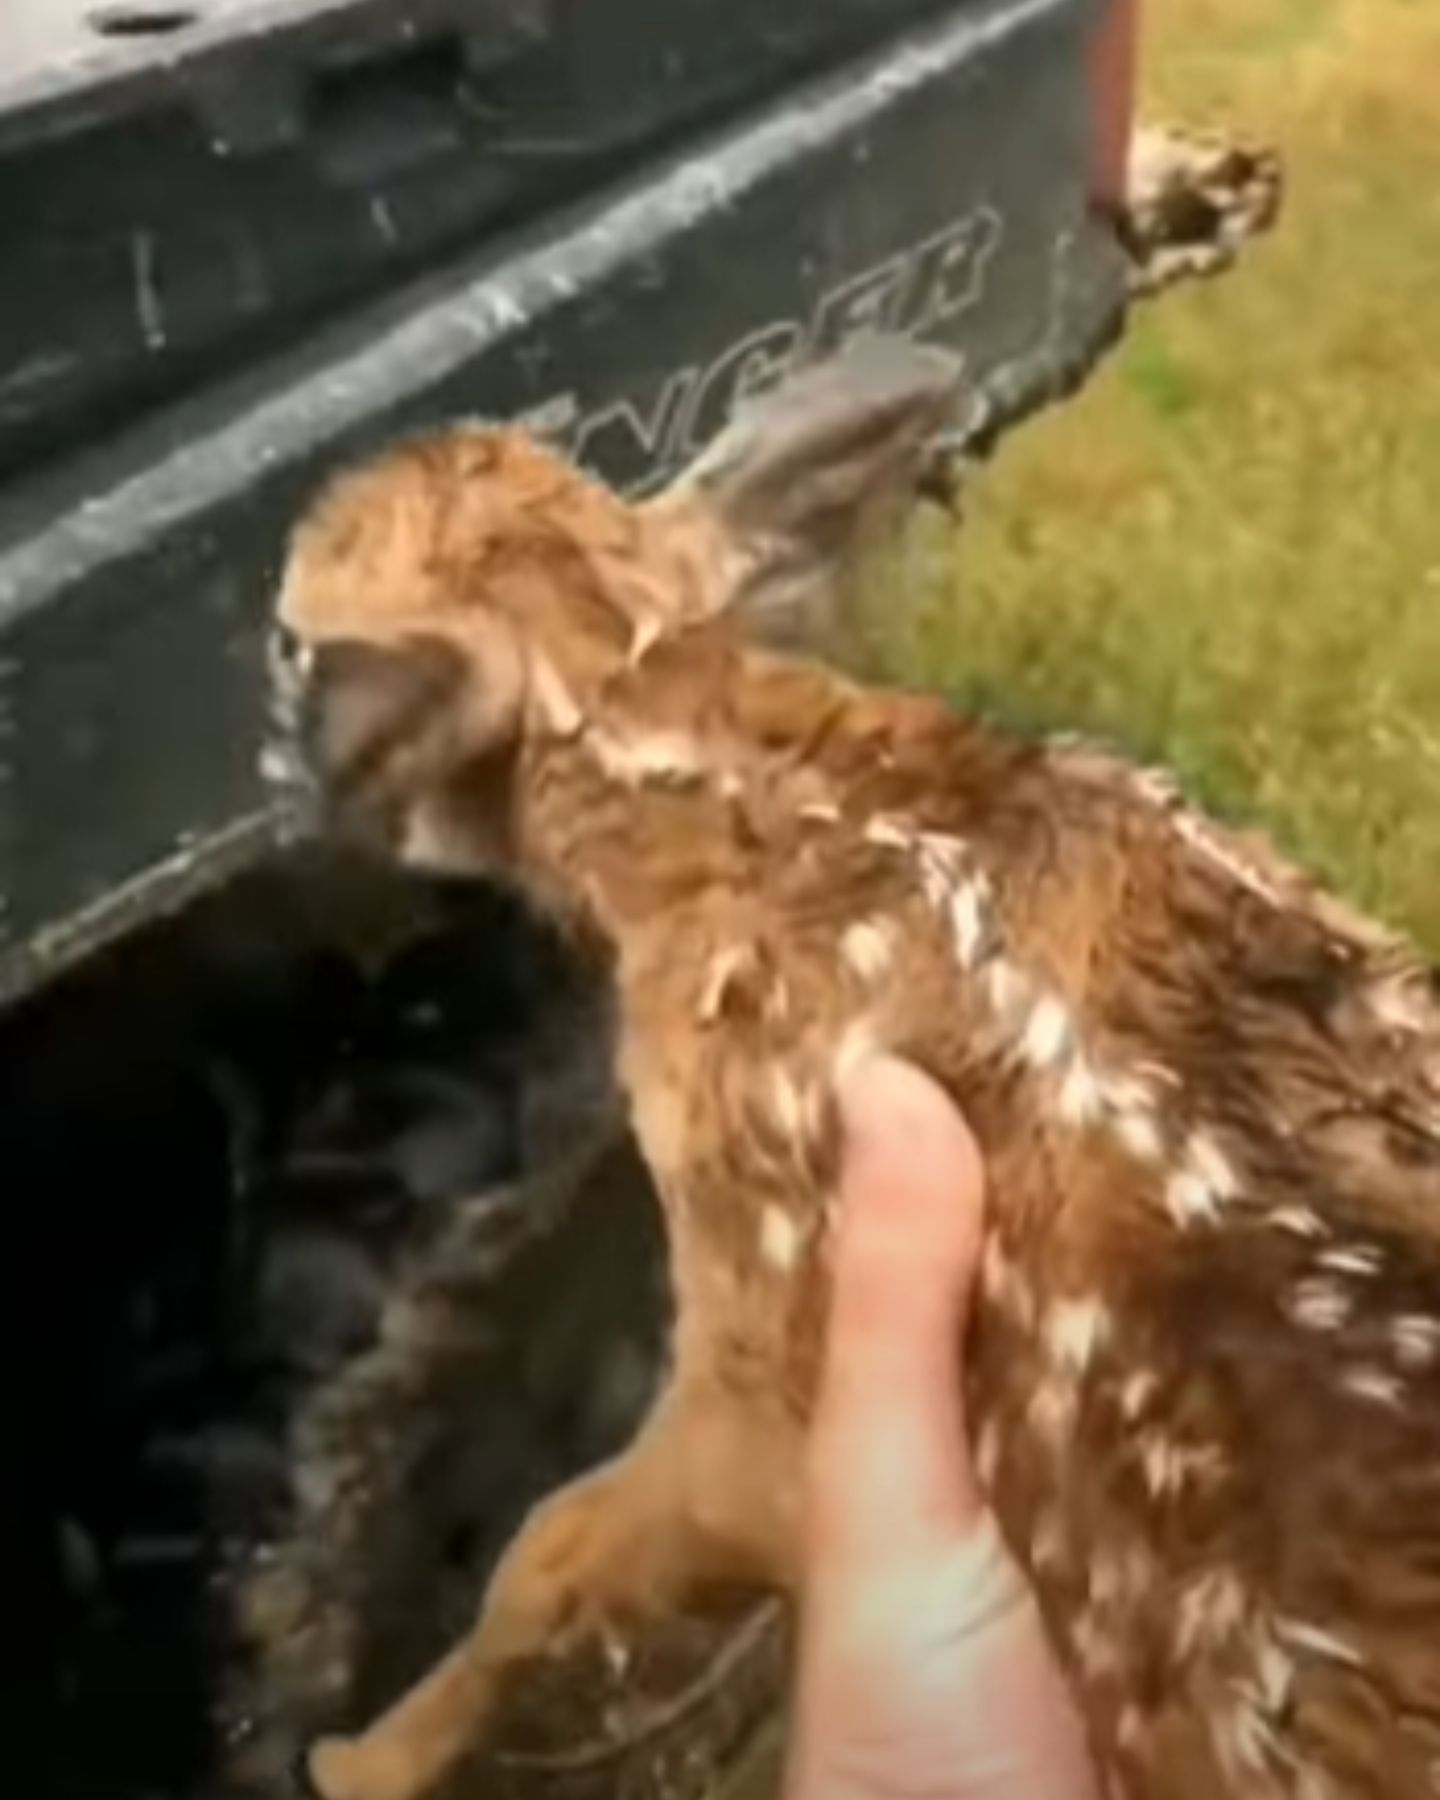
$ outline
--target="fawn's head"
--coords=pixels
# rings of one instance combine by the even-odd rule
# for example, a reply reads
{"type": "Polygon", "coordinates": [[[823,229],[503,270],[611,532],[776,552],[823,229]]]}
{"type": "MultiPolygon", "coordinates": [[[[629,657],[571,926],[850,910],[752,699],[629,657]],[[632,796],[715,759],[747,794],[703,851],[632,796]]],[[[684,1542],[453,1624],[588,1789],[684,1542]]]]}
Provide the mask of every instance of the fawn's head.
{"type": "Polygon", "coordinates": [[[651,646],[730,612],[768,642],[820,645],[834,612],[837,569],[857,539],[912,498],[955,398],[958,368],[948,357],[898,340],[870,339],[799,377],[741,415],[680,480],[651,503],[631,505],[516,429],[460,427],[407,443],[334,480],[305,513],[292,538],[278,609],[277,668],[283,708],[304,764],[329,803],[407,861],[471,866],[504,852],[507,800],[520,753],[550,738],[573,736],[603,711],[607,686],[642,661],[651,646]]]}

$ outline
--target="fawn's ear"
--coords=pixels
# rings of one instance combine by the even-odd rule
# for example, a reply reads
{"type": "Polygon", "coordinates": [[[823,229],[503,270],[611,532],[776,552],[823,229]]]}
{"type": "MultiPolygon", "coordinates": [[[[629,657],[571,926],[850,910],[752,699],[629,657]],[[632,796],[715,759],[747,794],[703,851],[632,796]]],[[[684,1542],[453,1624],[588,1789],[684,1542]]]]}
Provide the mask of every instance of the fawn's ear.
{"type": "Polygon", "coordinates": [[[903,516],[933,471],[936,441],[953,417],[960,390],[961,364],[956,357],[898,336],[867,336],[738,410],[728,427],[661,498],[660,505],[701,504],[741,555],[734,560],[743,571],[724,603],[742,610],[754,635],[769,642],[822,649],[835,622],[837,578],[862,543],[903,516]]]}

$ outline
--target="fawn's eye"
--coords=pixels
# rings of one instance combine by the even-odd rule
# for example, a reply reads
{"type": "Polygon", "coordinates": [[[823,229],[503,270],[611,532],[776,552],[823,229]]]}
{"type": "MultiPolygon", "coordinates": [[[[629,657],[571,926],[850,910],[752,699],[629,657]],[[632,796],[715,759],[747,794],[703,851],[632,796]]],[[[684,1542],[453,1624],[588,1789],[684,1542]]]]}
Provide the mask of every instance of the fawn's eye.
{"type": "Polygon", "coordinates": [[[281,622],[273,627],[270,638],[270,660],[274,671],[303,679],[308,674],[314,653],[291,627],[281,622]]]}

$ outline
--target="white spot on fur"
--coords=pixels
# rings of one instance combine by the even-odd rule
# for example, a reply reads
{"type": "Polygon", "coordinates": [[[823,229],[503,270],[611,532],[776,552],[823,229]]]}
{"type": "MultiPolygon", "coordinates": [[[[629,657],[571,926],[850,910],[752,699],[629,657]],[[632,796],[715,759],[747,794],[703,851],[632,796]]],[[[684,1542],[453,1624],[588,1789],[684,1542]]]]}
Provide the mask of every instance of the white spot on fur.
{"type": "Polygon", "coordinates": [[[1369,992],[1370,1007],[1376,1018],[1389,1030],[1409,1035],[1421,1032],[1428,1026],[1433,1016],[1422,991],[1411,978],[1403,975],[1384,978],[1374,983],[1369,992]]]}
{"type": "Polygon", "coordinates": [[[1292,1289],[1286,1300],[1286,1311],[1293,1323],[1307,1330],[1326,1332],[1338,1330],[1348,1321],[1352,1310],[1351,1298],[1336,1282],[1321,1278],[1302,1281],[1292,1289]]]}
{"type": "Polygon", "coordinates": [[[1177,1658],[1183,1663],[1201,1649],[1221,1645],[1239,1629],[1248,1611],[1248,1599],[1244,1588],[1234,1572],[1217,1568],[1204,1573],[1187,1584],[1180,1596],[1175,1616],[1175,1647],[1177,1658]]]}
{"type": "Polygon", "coordinates": [[[937,912],[947,911],[953,885],[952,879],[942,867],[922,857],[919,867],[921,886],[927,902],[937,912]]]}
{"type": "Polygon", "coordinates": [[[1325,1628],[1296,1618],[1280,1617],[1275,1622],[1276,1635],[1293,1649],[1358,1669],[1364,1667],[1365,1659],[1357,1649],[1343,1638],[1325,1628]]]}
{"type": "Polygon", "coordinates": [[[1113,1129],[1125,1149],[1140,1162],[1158,1163],[1164,1156],[1164,1143],[1156,1118],[1147,1110],[1127,1110],[1115,1114],[1113,1121],[1113,1129]]]}
{"type": "Polygon", "coordinates": [[[1034,1290],[1018,1267],[1012,1265],[1010,1281],[1006,1297],[1006,1305],[1010,1314],[1021,1329],[1028,1333],[1033,1330],[1038,1312],[1038,1305],[1034,1290]]]}
{"type": "Polygon", "coordinates": [[[703,1024],[712,1024],[720,1018],[730,986],[741,973],[752,965],[753,952],[747,946],[733,945],[720,950],[711,958],[699,999],[698,1016],[703,1024]]]}
{"type": "Polygon", "coordinates": [[[1280,1713],[1288,1703],[1295,1683],[1295,1667],[1293,1659],[1280,1645],[1268,1636],[1263,1636],[1257,1645],[1255,1657],[1255,1691],[1260,1704],[1272,1713],[1280,1713]]]}
{"type": "Polygon", "coordinates": [[[789,985],[782,976],[775,975],[766,988],[762,1004],[766,1019],[773,1023],[785,1023],[790,1015],[790,992],[789,985]]]}
{"type": "Polygon", "coordinates": [[[1296,1205],[1274,1209],[1267,1214],[1267,1221],[1276,1228],[1298,1237],[1311,1240],[1322,1238],[1327,1234],[1327,1229],[1320,1217],[1307,1207],[1296,1205]]]}
{"type": "Polygon", "coordinates": [[[1083,1054],[1076,1050],[1070,1057],[1058,1090],[1057,1103],[1061,1118],[1072,1127],[1081,1127],[1097,1120],[1103,1109],[1103,1095],[1101,1085],[1083,1054]]]}
{"type": "Polygon", "coordinates": [[[624,1679],[628,1673],[632,1662],[631,1649],[627,1642],[612,1630],[606,1629],[601,1632],[601,1647],[610,1675],[617,1681],[624,1679]]]}
{"type": "Polygon", "coordinates": [[[1440,1353],[1440,1320],[1424,1315],[1412,1314],[1398,1316],[1390,1322],[1389,1334],[1392,1348],[1396,1361],[1408,1372],[1419,1372],[1431,1367],[1440,1353]]]}
{"type": "Polygon", "coordinates": [[[918,844],[922,858],[945,870],[952,879],[958,879],[963,871],[969,851],[966,841],[952,834],[924,831],[918,833],[918,844]]]}
{"type": "Polygon", "coordinates": [[[1147,1554],[1133,1545],[1122,1549],[1098,1552],[1092,1558],[1088,1591],[1093,1604],[1103,1609],[1112,1609],[1130,1602],[1147,1591],[1154,1579],[1154,1572],[1147,1554]]]}
{"type": "Polygon", "coordinates": [[[1274,1728],[1266,1714],[1239,1684],[1235,1684],[1240,1696],[1233,1704],[1213,1714],[1209,1722],[1212,1740],[1231,1781],[1238,1783],[1242,1780],[1239,1771],[1243,1769],[1255,1773],[1266,1774],[1274,1762],[1283,1760],[1282,1746],[1274,1728]]]}
{"type": "Polygon", "coordinates": [[[1115,1113],[1136,1112],[1154,1112],[1156,1103],[1153,1088],[1149,1082],[1143,1079],[1137,1068],[1126,1071],[1108,1071],[1103,1078],[1104,1097],[1107,1108],[1115,1113]]]}
{"type": "Polygon", "coordinates": [[[1219,1219],[1221,1211],[1221,1195],[1199,1175],[1189,1170],[1183,1170],[1169,1177],[1165,1192],[1165,1205],[1172,1219],[1182,1228],[1201,1223],[1214,1223],[1219,1219]]]}
{"type": "Polygon", "coordinates": [[[1142,1463],[1147,1487],[1154,1497],[1162,1498],[1179,1489],[1182,1483],[1179,1449],[1159,1434],[1151,1434],[1142,1447],[1142,1463]]]}
{"type": "Polygon", "coordinates": [[[1090,1599],[1096,1607],[1107,1610],[1113,1607],[1125,1591],[1122,1567],[1119,1557],[1099,1549],[1092,1556],[1089,1572],[1088,1589],[1090,1599]]]}
{"type": "Polygon", "coordinates": [[[985,1001],[994,1012],[1002,1017],[1017,1009],[1026,997],[1029,985],[1025,976],[1012,963],[1001,957],[996,957],[986,967],[981,975],[980,980],[985,1001]]]}
{"type": "Polygon", "coordinates": [[[770,1267],[782,1273],[792,1272],[799,1262],[802,1237],[796,1221],[780,1205],[772,1204],[765,1207],[761,1215],[760,1248],[763,1261],[770,1267]]]}
{"type": "Polygon", "coordinates": [[[1159,1380],[1152,1370],[1141,1369],[1127,1377],[1120,1389],[1120,1408],[1122,1415],[1127,1421],[1134,1422],[1145,1409],[1148,1403],[1158,1390],[1159,1380]]]}
{"type": "Polygon", "coordinates": [[[1006,1254],[997,1234],[992,1231],[986,1238],[981,1257],[981,1288],[985,1298],[1027,1330],[1033,1326],[1036,1308],[1034,1292],[1021,1270],[1006,1254]]]}
{"type": "Polygon", "coordinates": [[[802,1089],[787,1067],[778,1063],[772,1066],[770,1079],[772,1103],[781,1132],[793,1146],[802,1148],[807,1138],[807,1107],[802,1089]]]}
{"type": "Polygon", "coordinates": [[[841,818],[840,808],[831,801],[809,802],[799,809],[799,817],[809,822],[827,825],[838,824],[841,818]]]}
{"type": "Polygon", "coordinates": [[[1251,893],[1278,910],[1283,904],[1282,897],[1267,878],[1232,847],[1221,840],[1212,826],[1194,813],[1184,810],[1174,813],[1175,829],[1185,842],[1251,893]]]}
{"type": "Polygon", "coordinates": [[[564,739],[574,738],[583,728],[584,716],[563,680],[547,658],[537,655],[530,670],[530,689],[544,724],[554,735],[564,739]]]}
{"type": "Polygon", "coordinates": [[[1131,771],[1131,785],[1138,796],[1149,804],[1167,812],[1183,802],[1183,793],[1174,775],[1168,770],[1152,765],[1131,771]]]}
{"type": "Polygon", "coordinates": [[[1147,1434],[1141,1448],[1141,1460],[1147,1487],[1155,1499],[1163,1499],[1178,1494],[1187,1484],[1216,1479],[1223,1471],[1225,1462],[1218,1448],[1180,1444],[1157,1431],[1147,1434]]]}
{"type": "Polygon", "coordinates": [[[916,838],[921,886],[928,902],[937,911],[948,910],[953,891],[960,885],[964,872],[967,850],[962,840],[935,832],[920,832],[916,838]]]}
{"type": "Polygon", "coordinates": [[[1372,1276],[1379,1273],[1382,1263],[1381,1253],[1373,1247],[1358,1246],[1354,1247],[1338,1247],[1321,1252],[1316,1258],[1316,1265],[1330,1272],[1360,1276],[1372,1276]]]}
{"type": "Polygon", "coordinates": [[[879,983],[892,968],[898,941],[898,929],[893,921],[880,918],[869,918],[852,923],[844,932],[841,941],[841,954],[847,965],[858,978],[868,983],[879,983]]]}
{"type": "Polygon", "coordinates": [[[1097,1350],[1108,1340],[1112,1327],[1112,1319],[1107,1307],[1098,1298],[1054,1302],[1047,1310],[1044,1322],[1044,1336],[1048,1354],[1054,1363],[1077,1374],[1083,1373],[1097,1350]]]}
{"type": "Polygon", "coordinates": [[[1046,1069],[1059,1060],[1069,1044],[1071,1028],[1068,1012],[1062,1002],[1052,994],[1036,1000],[1029,1014],[1021,1039],[1021,1054],[1035,1069],[1046,1069]]]}
{"type": "Polygon", "coordinates": [[[1072,1375],[1058,1376],[1043,1379],[1033,1391],[1027,1409],[1028,1421],[1042,1440],[1053,1447],[1065,1441],[1072,1431],[1078,1410],[1078,1390],[1072,1375]]]}
{"type": "Polygon", "coordinates": [[[698,780],[706,770],[704,760],[694,739],[687,733],[667,731],[649,733],[631,738],[622,738],[607,732],[592,732],[589,740],[598,763],[609,778],[631,787],[652,783],[684,785],[698,780]]]}
{"type": "Polygon", "coordinates": [[[1345,1370],[1340,1377],[1340,1387],[1353,1397],[1393,1408],[1399,1408],[1403,1402],[1404,1388],[1401,1378],[1392,1372],[1372,1365],[1356,1365],[1345,1370]]]}
{"type": "Polygon", "coordinates": [[[1195,1175],[1209,1187],[1220,1201],[1232,1199],[1239,1193],[1239,1183],[1233,1168],[1214,1136],[1201,1128],[1191,1133],[1185,1147],[1185,1158],[1195,1175]]]}
{"type": "Polygon", "coordinates": [[[1070,1632],[1072,1651],[1089,1678],[1098,1678],[1115,1672],[1121,1666],[1118,1650],[1113,1638],[1091,1612],[1082,1612],[1073,1624],[1070,1632]]]}
{"type": "Polygon", "coordinates": [[[863,828],[862,835],[867,842],[880,847],[909,851],[916,836],[913,829],[891,816],[880,815],[866,822],[863,828]]]}
{"type": "Polygon", "coordinates": [[[956,959],[963,969],[974,968],[984,943],[986,922],[987,886],[983,876],[977,876],[957,887],[949,902],[949,919],[952,943],[956,959]]]}
{"type": "Polygon", "coordinates": [[[635,618],[628,653],[628,660],[631,667],[638,667],[652,648],[659,642],[664,632],[663,618],[654,613],[642,613],[635,618]]]}
{"type": "Polygon", "coordinates": [[[879,1044],[871,1019],[862,1016],[849,1022],[842,1030],[837,1041],[833,1063],[834,1077],[839,1082],[860,1062],[868,1059],[876,1054],[879,1044]]]}

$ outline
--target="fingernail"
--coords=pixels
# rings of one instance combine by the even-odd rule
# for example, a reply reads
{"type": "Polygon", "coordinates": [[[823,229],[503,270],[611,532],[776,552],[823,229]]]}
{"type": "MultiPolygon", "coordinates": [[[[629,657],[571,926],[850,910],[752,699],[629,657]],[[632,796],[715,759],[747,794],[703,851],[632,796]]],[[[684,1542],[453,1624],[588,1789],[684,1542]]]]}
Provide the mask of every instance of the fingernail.
{"type": "Polygon", "coordinates": [[[970,1135],[963,1119],[943,1089],[918,1067],[892,1055],[872,1051],[841,1069],[837,1079],[837,1092],[848,1157],[878,1155],[899,1156],[907,1163],[933,1152],[952,1155],[961,1144],[970,1152],[970,1135]]]}
{"type": "Polygon", "coordinates": [[[966,1253],[974,1238],[976,1210],[983,1198],[983,1178],[978,1149],[963,1117],[942,1088],[916,1066],[890,1055],[874,1054],[858,1062],[836,1081],[843,1134],[840,1216],[848,1243],[855,1244],[857,1222],[861,1237],[876,1236],[878,1242],[900,1235],[906,1253],[922,1259],[939,1251],[966,1253]]]}

